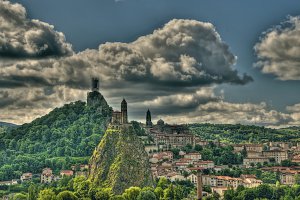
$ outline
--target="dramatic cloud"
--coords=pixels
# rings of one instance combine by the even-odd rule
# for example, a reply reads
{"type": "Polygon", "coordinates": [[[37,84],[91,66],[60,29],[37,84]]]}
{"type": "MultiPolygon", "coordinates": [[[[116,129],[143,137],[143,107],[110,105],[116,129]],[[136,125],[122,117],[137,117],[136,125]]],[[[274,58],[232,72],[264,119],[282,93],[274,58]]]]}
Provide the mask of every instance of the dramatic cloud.
{"type": "Polygon", "coordinates": [[[232,67],[235,63],[236,59],[234,55],[230,52],[228,47],[221,39],[212,24],[200,22],[193,20],[172,20],[162,28],[155,31],[149,35],[141,37],[131,43],[107,43],[100,45],[99,50],[87,50],[69,57],[18,61],[6,66],[1,69],[2,81],[14,82],[13,85],[20,86],[21,85],[34,86],[38,84],[48,86],[65,85],[78,88],[88,88],[89,80],[91,76],[100,76],[102,81],[116,82],[147,83],[159,88],[166,87],[170,87],[183,89],[189,87],[226,83],[239,84],[245,84],[253,79],[246,75],[240,77],[237,72],[232,67]]]}
{"type": "Polygon", "coordinates": [[[212,24],[191,20],[183,20],[175,19],[166,24],[163,28],[156,30],[151,34],[139,38],[135,41],[131,43],[107,43],[100,46],[99,51],[99,58],[104,68],[109,68],[105,71],[112,77],[118,80],[123,80],[132,81],[141,80],[159,84],[177,86],[192,86],[216,83],[222,83],[245,84],[253,79],[245,74],[242,78],[238,75],[237,71],[232,68],[236,61],[236,57],[231,53],[228,46],[222,40],[212,24]]]}
{"type": "Polygon", "coordinates": [[[222,94],[215,94],[217,85],[225,83],[242,85],[252,81],[251,77],[245,74],[241,76],[234,67],[236,58],[227,45],[222,40],[212,24],[191,20],[174,19],[159,29],[130,43],[107,43],[100,45],[98,50],[90,49],[74,54],[70,45],[66,42],[63,34],[54,30],[53,26],[36,20],[26,18],[26,10],[19,4],[13,4],[7,1],[0,0],[0,58],[0,63],[0,120],[18,123],[28,122],[37,117],[45,114],[55,107],[74,100],[85,100],[86,92],[90,85],[91,77],[96,76],[100,78],[101,90],[112,106],[119,106],[119,102],[124,96],[128,99],[131,118],[143,119],[144,112],[149,106],[157,115],[166,117],[166,120],[182,122],[188,118],[190,122],[201,121],[221,122],[225,123],[230,122],[253,123],[254,118],[262,119],[262,123],[275,125],[290,120],[289,116],[275,111],[268,111],[265,105],[224,103],[222,94]],[[238,117],[232,117],[238,112],[238,117]]]}
{"type": "Polygon", "coordinates": [[[289,125],[293,125],[298,126],[300,125],[300,103],[298,104],[296,104],[292,106],[288,106],[287,109],[291,116],[294,120],[294,122],[289,125]]]}
{"type": "Polygon", "coordinates": [[[54,108],[58,106],[62,106],[63,104],[71,102],[75,100],[84,100],[86,95],[86,91],[67,88],[63,86],[58,86],[53,88],[21,88],[20,90],[12,89],[1,90],[0,93],[0,121],[4,120],[7,121],[18,124],[29,122],[38,117],[42,116],[46,114],[54,108]]]}
{"type": "Polygon", "coordinates": [[[272,28],[265,33],[262,37],[259,43],[256,44],[254,48],[258,57],[258,61],[255,65],[261,69],[263,73],[271,74],[275,75],[278,79],[283,80],[300,80],[300,22],[300,17],[290,17],[289,19],[280,25],[272,28]]]}
{"type": "Polygon", "coordinates": [[[35,57],[56,56],[69,55],[73,53],[70,43],[66,43],[64,34],[60,32],[55,31],[53,26],[38,20],[32,20],[27,18],[26,10],[22,5],[18,4],[13,4],[8,1],[0,0],[0,57],[13,57],[17,58],[24,57],[35,57]]]}
{"type": "Polygon", "coordinates": [[[141,105],[139,102],[138,105],[133,105],[133,107],[135,107],[139,108],[139,106],[144,109],[148,107],[149,108],[157,115],[159,114],[170,113],[183,113],[189,112],[196,109],[199,105],[205,104],[209,102],[216,102],[222,99],[224,97],[220,96],[217,96],[214,91],[214,87],[202,87],[194,92],[188,93],[179,93],[166,96],[158,96],[149,100],[144,101],[141,105]]]}
{"type": "Polygon", "coordinates": [[[233,124],[237,123],[258,125],[262,126],[275,127],[291,125],[291,124],[296,123],[292,116],[288,114],[276,111],[268,108],[267,104],[263,102],[259,104],[247,103],[232,103],[221,101],[217,102],[210,102],[206,104],[199,105],[197,109],[184,115],[177,115],[173,116],[167,115],[162,115],[158,118],[163,118],[168,121],[172,123],[173,122],[190,123],[197,122],[222,123],[233,124]]]}

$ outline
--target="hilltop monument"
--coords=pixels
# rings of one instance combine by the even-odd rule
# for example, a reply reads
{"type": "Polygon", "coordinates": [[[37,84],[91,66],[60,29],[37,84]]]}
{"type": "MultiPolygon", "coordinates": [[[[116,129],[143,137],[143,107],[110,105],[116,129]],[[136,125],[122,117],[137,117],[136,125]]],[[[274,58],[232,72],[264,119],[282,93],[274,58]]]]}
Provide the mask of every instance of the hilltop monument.
{"type": "Polygon", "coordinates": [[[98,111],[105,116],[111,115],[112,109],[108,104],[104,97],[103,96],[99,91],[100,87],[100,83],[99,79],[94,77],[94,78],[91,79],[91,90],[87,95],[87,106],[95,108],[98,111]]]}

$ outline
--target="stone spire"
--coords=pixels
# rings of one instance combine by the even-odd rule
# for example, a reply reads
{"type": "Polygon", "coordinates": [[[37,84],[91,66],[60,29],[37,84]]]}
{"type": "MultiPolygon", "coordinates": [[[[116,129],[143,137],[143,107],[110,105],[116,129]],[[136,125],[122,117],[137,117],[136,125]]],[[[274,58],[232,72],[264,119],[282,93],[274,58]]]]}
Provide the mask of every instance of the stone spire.
{"type": "Polygon", "coordinates": [[[148,110],[146,114],[146,125],[147,127],[151,127],[153,125],[151,119],[151,113],[149,109],[148,110]]]}
{"type": "Polygon", "coordinates": [[[125,99],[123,97],[123,101],[121,103],[121,118],[122,124],[127,124],[128,122],[127,106],[127,103],[125,99]]]}

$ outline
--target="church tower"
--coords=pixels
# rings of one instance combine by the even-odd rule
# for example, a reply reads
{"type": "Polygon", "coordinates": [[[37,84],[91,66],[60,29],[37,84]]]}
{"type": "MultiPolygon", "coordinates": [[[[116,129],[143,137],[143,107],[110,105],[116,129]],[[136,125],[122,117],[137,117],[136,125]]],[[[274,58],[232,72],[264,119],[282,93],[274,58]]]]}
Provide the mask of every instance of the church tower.
{"type": "Polygon", "coordinates": [[[128,122],[127,106],[127,103],[125,99],[123,99],[123,101],[121,103],[121,118],[122,124],[127,124],[128,122]]]}
{"type": "Polygon", "coordinates": [[[147,127],[151,127],[153,125],[151,119],[151,113],[149,109],[148,110],[146,114],[146,125],[147,127]]]}

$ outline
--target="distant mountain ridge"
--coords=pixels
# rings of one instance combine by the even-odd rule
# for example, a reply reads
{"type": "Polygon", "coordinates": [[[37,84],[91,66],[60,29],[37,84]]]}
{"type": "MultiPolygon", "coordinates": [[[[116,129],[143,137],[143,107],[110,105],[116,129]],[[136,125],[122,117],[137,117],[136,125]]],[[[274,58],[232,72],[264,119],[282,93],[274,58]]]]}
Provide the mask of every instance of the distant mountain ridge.
{"type": "Polygon", "coordinates": [[[2,122],[0,120],[0,126],[12,127],[16,127],[20,125],[12,124],[14,123],[2,122]]]}

